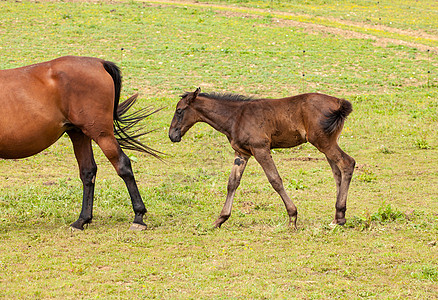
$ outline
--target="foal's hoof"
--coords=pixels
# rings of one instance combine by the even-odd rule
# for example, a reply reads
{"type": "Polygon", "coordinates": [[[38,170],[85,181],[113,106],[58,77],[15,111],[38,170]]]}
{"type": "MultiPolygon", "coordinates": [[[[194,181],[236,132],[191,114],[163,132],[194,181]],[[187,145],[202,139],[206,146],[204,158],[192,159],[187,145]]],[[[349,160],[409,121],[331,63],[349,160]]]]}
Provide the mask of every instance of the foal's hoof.
{"type": "Polygon", "coordinates": [[[136,223],[133,223],[130,228],[129,230],[134,231],[143,231],[147,229],[147,225],[140,224],[136,223]]]}
{"type": "Polygon", "coordinates": [[[346,223],[346,219],[344,218],[345,219],[334,220],[328,225],[332,228],[333,228],[337,226],[337,225],[342,226],[346,223]]]}
{"type": "Polygon", "coordinates": [[[289,220],[288,227],[295,231],[299,230],[297,228],[297,220],[298,216],[296,212],[295,215],[289,216],[289,220]]]}
{"type": "Polygon", "coordinates": [[[219,228],[217,229],[221,228],[221,225],[227,220],[224,220],[220,218],[219,218],[213,223],[213,227],[215,228],[219,228]]]}
{"type": "Polygon", "coordinates": [[[346,223],[346,219],[344,218],[340,219],[336,219],[332,221],[332,224],[338,225],[342,225],[341,226],[345,224],[346,223]]]}
{"type": "Polygon", "coordinates": [[[337,228],[337,225],[339,224],[335,223],[335,221],[332,221],[331,224],[330,222],[328,226],[332,229],[334,229],[336,226],[337,228]]]}
{"type": "Polygon", "coordinates": [[[215,222],[213,224],[214,228],[220,228],[222,224],[226,222],[229,218],[229,216],[219,216],[215,222]]]}

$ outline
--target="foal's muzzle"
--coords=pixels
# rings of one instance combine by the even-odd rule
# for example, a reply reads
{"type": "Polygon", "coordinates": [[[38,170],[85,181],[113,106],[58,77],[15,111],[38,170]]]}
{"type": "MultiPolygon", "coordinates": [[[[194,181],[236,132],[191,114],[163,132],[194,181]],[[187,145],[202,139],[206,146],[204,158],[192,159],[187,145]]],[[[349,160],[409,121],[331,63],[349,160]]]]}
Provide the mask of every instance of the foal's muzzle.
{"type": "Polygon", "coordinates": [[[172,131],[172,128],[169,132],[169,137],[172,142],[180,142],[181,140],[181,130],[179,129],[173,129],[172,131]]]}

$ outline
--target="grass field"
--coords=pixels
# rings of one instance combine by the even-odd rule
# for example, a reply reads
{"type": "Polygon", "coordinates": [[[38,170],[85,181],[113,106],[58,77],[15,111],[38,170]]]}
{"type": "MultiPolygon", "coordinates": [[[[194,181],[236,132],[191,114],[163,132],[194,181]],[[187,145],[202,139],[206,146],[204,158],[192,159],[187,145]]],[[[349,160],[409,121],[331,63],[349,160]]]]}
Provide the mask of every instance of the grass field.
{"type": "Polygon", "coordinates": [[[129,151],[140,190],[148,210],[146,232],[128,231],[133,214],[126,187],[96,145],[95,153],[98,169],[93,223],[83,232],[72,232],[68,226],[78,217],[81,206],[82,188],[70,141],[65,135],[54,145],[36,156],[20,160],[0,160],[0,299],[207,299],[438,299],[438,283],[438,5],[434,0],[416,1],[335,1],[135,1],[0,1],[0,69],[13,68],[66,55],[96,56],[116,62],[122,68],[124,79],[123,99],[138,91],[140,100],[134,109],[149,105],[163,110],[147,119],[145,127],[158,129],[146,136],[145,143],[165,153],[165,162],[129,151]],[[329,226],[335,211],[335,184],[325,157],[309,144],[297,148],[272,150],[273,156],[288,192],[299,210],[298,231],[289,230],[284,206],[254,159],[250,160],[237,193],[231,218],[217,231],[211,227],[225,200],[227,182],[234,156],[226,138],[205,124],[196,124],[178,144],[172,144],[166,135],[178,96],[197,87],[207,92],[230,92],[259,97],[283,97],[303,92],[320,92],[346,98],[352,102],[354,110],[346,122],[339,145],[357,161],[347,204],[347,225],[333,228],[329,226]]]}

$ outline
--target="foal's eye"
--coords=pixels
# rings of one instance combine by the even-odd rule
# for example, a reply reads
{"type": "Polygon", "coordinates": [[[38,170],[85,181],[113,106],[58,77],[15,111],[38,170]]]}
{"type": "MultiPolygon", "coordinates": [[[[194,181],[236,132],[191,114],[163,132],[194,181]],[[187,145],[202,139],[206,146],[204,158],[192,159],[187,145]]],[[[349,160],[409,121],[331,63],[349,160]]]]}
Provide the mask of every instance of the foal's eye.
{"type": "Polygon", "coordinates": [[[179,109],[176,110],[175,115],[179,123],[180,122],[181,122],[183,118],[183,116],[184,110],[179,108],[179,109]]]}

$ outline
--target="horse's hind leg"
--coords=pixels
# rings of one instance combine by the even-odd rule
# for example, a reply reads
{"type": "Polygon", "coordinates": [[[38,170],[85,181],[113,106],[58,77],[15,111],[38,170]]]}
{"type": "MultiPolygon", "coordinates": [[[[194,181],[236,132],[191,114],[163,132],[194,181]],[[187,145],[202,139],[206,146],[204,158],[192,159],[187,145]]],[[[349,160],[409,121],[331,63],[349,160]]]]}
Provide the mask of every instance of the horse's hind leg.
{"type": "Polygon", "coordinates": [[[336,212],[333,224],[343,225],[346,221],[345,217],[347,197],[350,183],[354,170],[355,164],[355,160],[340,149],[338,145],[336,145],[329,150],[324,152],[332,169],[335,180],[336,181],[337,189],[336,212]]]}
{"type": "Polygon", "coordinates": [[[95,179],[97,168],[93,155],[91,143],[91,139],[79,131],[72,130],[67,132],[72,141],[76,158],[79,166],[81,180],[83,184],[83,192],[82,209],[78,220],[71,224],[72,228],[83,230],[85,224],[91,223],[92,219],[93,200],[94,196],[95,179]]]}
{"type": "Polygon", "coordinates": [[[297,216],[297,208],[293,203],[291,199],[287,194],[284,188],[282,180],[278,172],[271,155],[269,147],[268,149],[253,149],[253,154],[255,158],[262,167],[268,179],[272,186],[280,196],[283,201],[289,216],[289,226],[293,224],[293,225],[296,230],[297,216]]]}
{"type": "Polygon", "coordinates": [[[131,200],[135,216],[131,229],[136,230],[142,230],[146,229],[146,225],[143,221],[143,217],[147,211],[143,202],[136,183],[132,169],[130,160],[121,149],[117,141],[113,135],[105,135],[96,139],[97,143],[116,170],[118,174],[124,181],[127,187],[131,200]]]}
{"type": "Polygon", "coordinates": [[[214,223],[215,228],[219,228],[231,215],[233,201],[236,190],[238,187],[245,168],[250,157],[242,156],[236,152],[234,162],[231,173],[229,179],[227,189],[227,195],[225,203],[221,212],[218,218],[214,223]]]}

